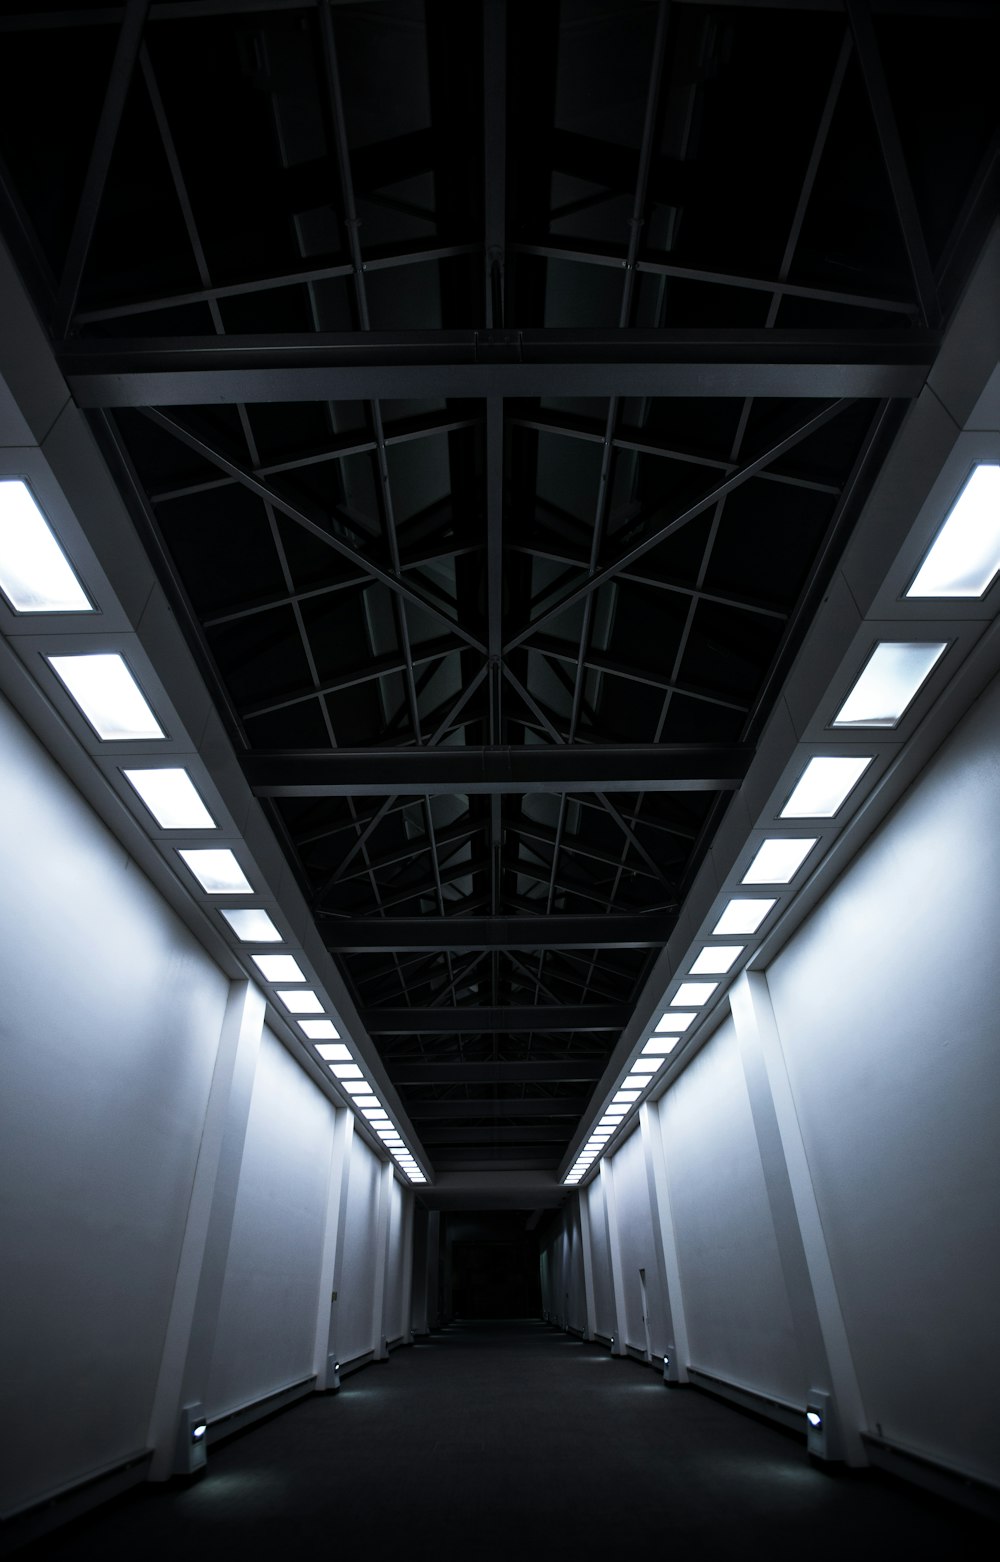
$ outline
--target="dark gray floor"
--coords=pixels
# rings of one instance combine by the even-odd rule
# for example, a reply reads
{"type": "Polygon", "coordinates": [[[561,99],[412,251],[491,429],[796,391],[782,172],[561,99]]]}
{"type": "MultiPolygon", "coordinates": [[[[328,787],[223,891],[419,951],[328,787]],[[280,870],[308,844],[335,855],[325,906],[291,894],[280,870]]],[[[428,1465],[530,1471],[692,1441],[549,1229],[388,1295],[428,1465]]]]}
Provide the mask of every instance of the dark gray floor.
{"type": "Polygon", "coordinates": [[[830,1477],[809,1465],[803,1442],[693,1390],[667,1390],[654,1372],[533,1322],[457,1325],[347,1379],[339,1395],[308,1400],[210,1451],[208,1472],[188,1488],[144,1487],[20,1552],[27,1562],[35,1556],[197,1562],[268,1555],[280,1561],[346,1556],[348,1547],[371,1559],[483,1559],[522,1562],[615,1558],[640,1546],[655,1547],[641,1562],[667,1555],[678,1562],[766,1555],[768,1562],[849,1562],[853,1559],[972,1559],[997,1555],[997,1528],[884,1477],[830,1477]]]}

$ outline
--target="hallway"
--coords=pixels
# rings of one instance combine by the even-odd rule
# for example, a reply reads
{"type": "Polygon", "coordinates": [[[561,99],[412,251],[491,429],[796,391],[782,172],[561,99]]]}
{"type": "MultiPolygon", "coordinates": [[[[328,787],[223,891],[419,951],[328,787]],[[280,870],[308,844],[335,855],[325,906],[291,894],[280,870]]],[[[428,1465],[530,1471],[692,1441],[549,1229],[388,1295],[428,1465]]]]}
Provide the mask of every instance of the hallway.
{"type": "Polygon", "coordinates": [[[969,1514],[875,1475],[832,1477],[808,1465],[802,1441],[693,1390],[667,1390],[651,1370],[535,1321],[456,1323],[346,1380],[338,1396],[312,1398],[210,1451],[208,1471],[188,1487],[143,1487],[20,1553],[27,1562],[34,1557],[129,1559],[204,1555],[222,1559],[272,1554],[284,1562],[356,1545],[373,1558],[612,1558],[636,1547],[669,1545],[677,1559],[736,1558],[764,1544],[771,1559],[980,1557],[992,1555],[997,1531],[969,1514]]]}

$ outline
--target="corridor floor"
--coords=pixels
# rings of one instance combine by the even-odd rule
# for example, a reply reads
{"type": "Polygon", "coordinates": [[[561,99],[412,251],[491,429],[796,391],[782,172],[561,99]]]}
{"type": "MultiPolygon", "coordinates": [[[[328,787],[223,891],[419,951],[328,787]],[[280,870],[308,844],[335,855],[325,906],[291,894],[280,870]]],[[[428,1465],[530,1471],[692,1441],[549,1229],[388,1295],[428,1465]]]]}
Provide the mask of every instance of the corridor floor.
{"type": "Polygon", "coordinates": [[[561,1562],[634,1553],[691,1562],[765,1555],[769,1562],[825,1562],[837,1558],[972,1559],[996,1555],[996,1527],[887,1479],[869,1475],[834,1478],[809,1466],[803,1442],[693,1390],[667,1390],[654,1372],[536,1322],[457,1324],[348,1378],[338,1396],[313,1397],[209,1451],[209,1470],[191,1486],[142,1488],[24,1549],[19,1556],[106,1559],[335,1558],[356,1547],[367,1558],[561,1562]]]}

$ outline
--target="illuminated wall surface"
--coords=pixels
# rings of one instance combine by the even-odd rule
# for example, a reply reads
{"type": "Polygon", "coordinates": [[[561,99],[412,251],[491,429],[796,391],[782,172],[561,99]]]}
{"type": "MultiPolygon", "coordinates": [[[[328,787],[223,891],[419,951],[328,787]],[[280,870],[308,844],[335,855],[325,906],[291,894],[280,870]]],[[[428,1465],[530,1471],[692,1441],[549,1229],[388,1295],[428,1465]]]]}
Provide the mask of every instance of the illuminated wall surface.
{"type": "MultiPolygon", "coordinates": [[[[1000,1198],[995,1170],[1000,1074],[997,1040],[995,953],[1000,935],[1000,683],[995,680],[883,825],[765,972],[777,1031],[863,1412],[863,1426],[897,1444],[991,1483],[1000,1472],[1000,1434],[993,1411],[1000,1382],[993,1338],[1000,1300],[1000,1198]]],[[[789,1298],[766,1182],[747,1078],[748,1058],[732,1016],[725,1016],[694,1060],[610,1160],[620,1236],[622,1295],[616,1312],[609,1271],[602,1177],[579,1191],[591,1214],[594,1306],[589,1328],[641,1353],[648,1347],[638,1306],[639,1269],[645,1267],[649,1297],[659,1296],[664,1259],[653,1238],[649,1185],[637,1168],[655,1142],[664,1153],[690,1367],[801,1408],[811,1388],[808,1327],[789,1298]]],[[[574,1200],[547,1243],[545,1307],[581,1332],[588,1328],[579,1216],[574,1200]]],[[[665,1308],[652,1310],[652,1350],[673,1353],[677,1329],[663,1340],[665,1308]]]]}
{"type": "MultiPolygon", "coordinates": [[[[212,1133],[212,1088],[231,985],[5,702],[0,702],[0,943],[2,963],[0,1134],[5,1342],[0,1392],[5,1423],[19,1428],[2,1464],[0,1510],[9,1511],[148,1448],[199,1163],[212,1133]]],[[[249,1049],[243,1119],[227,1128],[243,1135],[228,1188],[217,1184],[204,1254],[221,1276],[215,1316],[206,1323],[194,1302],[194,1333],[212,1334],[197,1381],[183,1391],[215,1418],[323,1371],[330,1351],[347,1364],[403,1334],[407,1191],[395,1180],[387,1189],[380,1162],[359,1136],[350,1145],[346,1221],[334,1279],[340,1296],[332,1309],[321,1279],[330,1262],[331,1180],[336,1109],[265,1025],[261,1004],[249,1049]],[[388,1198],[381,1262],[375,1244],[382,1198],[388,1198]]],[[[166,1419],[172,1430],[181,1384],[180,1374],[166,1419]]]]}

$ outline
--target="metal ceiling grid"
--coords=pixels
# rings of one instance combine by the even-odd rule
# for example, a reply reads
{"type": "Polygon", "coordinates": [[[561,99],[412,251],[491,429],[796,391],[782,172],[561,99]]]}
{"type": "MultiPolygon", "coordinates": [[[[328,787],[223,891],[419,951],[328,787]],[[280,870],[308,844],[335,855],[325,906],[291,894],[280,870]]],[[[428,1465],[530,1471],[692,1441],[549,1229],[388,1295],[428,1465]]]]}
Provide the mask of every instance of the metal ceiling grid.
{"type": "Polygon", "coordinates": [[[995,7],[898,1],[724,6],[661,0],[624,8],[596,0],[456,6],[439,1],[130,0],[125,6],[0,14],[17,82],[1,109],[3,226],[197,657],[244,764],[402,1098],[440,1164],[556,1167],[684,899],[899,422],[934,358],[938,328],[962,281],[962,235],[997,142],[986,62],[995,56],[995,7]],[[18,113],[38,88],[61,95],[81,134],[17,136],[18,113]],[[934,68],[933,111],[912,62],[934,68]]]}

